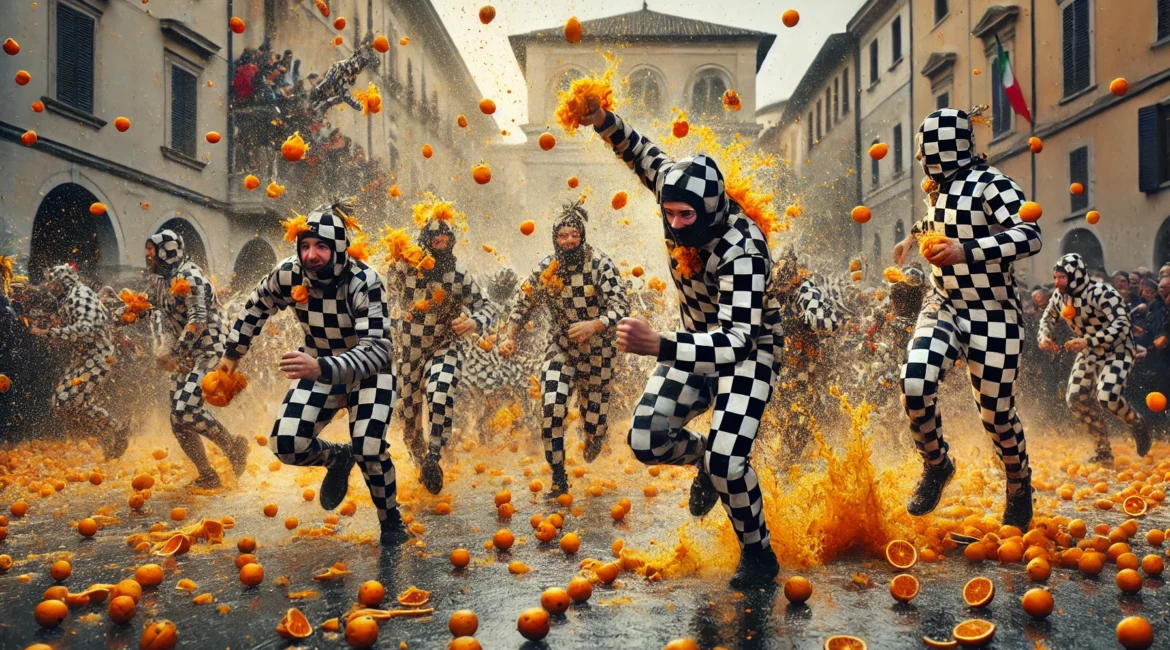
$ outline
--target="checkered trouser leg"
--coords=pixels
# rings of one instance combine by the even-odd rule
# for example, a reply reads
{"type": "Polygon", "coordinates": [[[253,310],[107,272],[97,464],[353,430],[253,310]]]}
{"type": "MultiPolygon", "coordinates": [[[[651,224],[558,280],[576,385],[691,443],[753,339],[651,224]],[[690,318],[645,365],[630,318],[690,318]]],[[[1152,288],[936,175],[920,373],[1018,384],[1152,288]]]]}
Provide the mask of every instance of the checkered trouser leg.
{"type": "Polygon", "coordinates": [[[1128,425],[1137,422],[1139,417],[1123,395],[1126,385],[1129,371],[1133,363],[1133,353],[1127,349],[1110,351],[1100,356],[1084,350],[1076,357],[1070,374],[1066,400],[1070,410],[1079,421],[1086,425],[1095,439],[1098,455],[1112,456],[1103,418],[1103,412],[1108,410],[1128,425]]]}
{"type": "Polygon", "coordinates": [[[426,391],[430,414],[430,434],[429,447],[431,453],[437,454],[448,443],[453,424],[454,394],[458,387],[462,366],[462,361],[457,351],[450,346],[437,351],[428,363],[426,391]]]}
{"type": "Polygon", "coordinates": [[[171,376],[171,412],[170,417],[172,430],[181,447],[203,475],[214,473],[199,436],[206,437],[227,453],[234,438],[226,429],[206,408],[202,394],[201,382],[205,374],[213,369],[218,359],[218,354],[197,356],[190,371],[185,373],[177,373],[171,376]]]}
{"type": "Polygon", "coordinates": [[[280,461],[286,464],[300,466],[329,466],[339,445],[320,440],[317,435],[331,421],[337,410],[346,406],[348,401],[347,387],[343,384],[328,385],[307,379],[299,379],[292,382],[269,438],[269,447],[280,461]]]}
{"type": "Polygon", "coordinates": [[[1015,388],[1018,375],[1023,333],[1019,325],[1008,323],[974,322],[961,320],[962,330],[970,332],[965,352],[970,379],[976,406],[979,410],[984,429],[991,438],[996,452],[1004,467],[1008,494],[1014,493],[1031,476],[1023,428],[1017,413],[1015,401],[1015,388]]]}
{"type": "Polygon", "coordinates": [[[591,351],[587,372],[579,373],[577,379],[580,389],[586,396],[586,405],[582,410],[585,435],[589,438],[604,437],[607,432],[612,366],[614,347],[607,345],[598,345],[591,351]]]}
{"type": "Polygon", "coordinates": [[[911,432],[918,452],[925,462],[932,465],[942,464],[946,460],[949,448],[942,435],[942,417],[937,411],[938,389],[946,372],[960,356],[959,333],[954,314],[934,301],[924,304],[913,336],[908,346],[906,362],[902,365],[901,378],[902,404],[909,419],[911,432]]]}
{"type": "Polygon", "coordinates": [[[426,446],[423,434],[422,407],[426,400],[426,386],[423,380],[423,373],[427,365],[425,358],[404,362],[403,374],[404,380],[401,389],[401,407],[403,418],[403,439],[416,465],[420,464],[426,453],[426,446]]]}
{"type": "Polygon", "coordinates": [[[543,400],[542,437],[544,444],[546,460],[552,466],[562,466],[564,462],[564,448],[565,420],[568,410],[568,404],[577,370],[576,366],[563,351],[558,351],[544,362],[541,374],[541,385],[543,389],[543,400]]]}
{"type": "Polygon", "coordinates": [[[379,373],[361,381],[355,386],[350,384],[347,402],[352,446],[356,463],[361,469],[380,520],[385,521],[389,508],[397,508],[395,468],[392,462],[386,437],[396,396],[396,381],[394,375],[387,373],[379,373]]]}
{"type": "Polygon", "coordinates": [[[75,358],[61,383],[56,386],[54,396],[54,408],[62,417],[80,425],[91,427],[95,425],[104,432],[112,432],[119,429],[119,424],[110,416],[109,412],[97,403],[97,389],[107,379],[112,367],[110,361],[114,357],[113,345],[103,345],[84,356],[75,358]]]}
{"type": "Polygon", "coordinates": [[[689,373],[661,364],[655,368],[635,409],[627,441],[637,459],[645,464],[697,465],[704,457],[706,438],[701,434],[686,428],[686,424],[710,408],[717,388],[715,379],[689,373]]]}

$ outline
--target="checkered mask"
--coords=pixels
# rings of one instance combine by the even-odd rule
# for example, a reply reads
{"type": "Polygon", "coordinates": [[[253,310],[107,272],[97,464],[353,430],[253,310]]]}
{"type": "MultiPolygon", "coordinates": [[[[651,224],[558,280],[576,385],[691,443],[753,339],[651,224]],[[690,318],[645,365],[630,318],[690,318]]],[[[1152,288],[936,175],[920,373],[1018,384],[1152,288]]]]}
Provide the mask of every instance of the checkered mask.
{"type": "Polygon", "coordinates": [[[63,288],[63,293],[66,293],[80,283],[80,279],[75,269],[71,265],[65,264],[50,267],[46,273],[46,280],[59,282],[63,288]]]}
{"type": "Polygon", "coordinates": [[[1067,274],[1067,289],[1061,293],[1068,295],[1079,295],[1088,284],[1087,268],[1083,258],[1078,254],[1072,253],[1062,256],[1052,268],[1056,271],[1061,271],[1067,274]]]}
{"type": "Polygon", "coordinates": [[[419,237],[419,244],[430,255],[435,259],[435,266],[432,272],[441,275],[455,269],[455,261],[454,248],[457,241],[455,231],[448,220],[440,219],[431,219],[424,227],[419,237]],[[448,235],[448,243],[445,249],[441,251],[434,250],[431,243],[438,235],[448,235]]]}
{"type": "Polygon", "coordinates": [[[306,219],[310,230],[298,235],[298,262],[305,277],[318,286],[331,284],[334,280],[342,276],[349,262],[347,252],[350,243],[345,224],[341,217],[335,213],[333,204],[323,204],[311,212],[306,219]],[[318,239],[329,245],[333,251],[331,263],[317,271],[311,271],[300,262],[299,252],[300,242],[306,238],[318,239]]]}
{"type": "Polygon", "coordinates": [[[669,201],[682,201],[693,207],[698,214],[696,221],[691,225],[675,231],[666,224],[667,232],[682,246],[701,247],[717,236],[716,228],[726,223],[729,210],[729,200],[726,195],[723,176],[714,160],[701,154],[676,161],[660,173],[661,184],[656,193],[660,206],[669,201]]]}
{"type": "Polygon", "coordinates": [[[590,257],[587,243],[586,226],[590,217],[579,201],[574,203],[565,205],[562,214],[553,222],[552,235],[554,247],[558,260],[565,266],[580,266],[590,257]],[[557,234],[564,228],[576,228],[580,236],[580,244],[574,249],[570,251],[560,249],[556,242],[557,234]]]}
{"type": "Polygon", "coordinates": [[[148,242],[154,245],[155,251],[155,269],[160,275],[169,276],[181,265],[185,258],[184,242],[181,236],[169,229],[164,229],[148,238],[148,242]]]}
{"type": "Polygon", "coordinates": [[[919,128],[916,138],[916,148],[921,157],[921,162],[924,172],[940,185],[947,180],[954,177],[957,172],[975,162],[974,150],[975,146],[974,136],[967,113],[960,110],[947,108],[938,110],[928,115],[919,128]]]}

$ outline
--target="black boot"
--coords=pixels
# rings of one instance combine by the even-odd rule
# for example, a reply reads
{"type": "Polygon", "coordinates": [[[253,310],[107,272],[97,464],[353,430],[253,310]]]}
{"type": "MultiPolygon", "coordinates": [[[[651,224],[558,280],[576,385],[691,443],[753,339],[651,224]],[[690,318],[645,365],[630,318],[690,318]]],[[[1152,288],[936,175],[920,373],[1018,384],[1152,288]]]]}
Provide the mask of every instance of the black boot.
{"type": "Polygon", "coordinates": [[[1007,495],[1003,519],[1003,526],[1014,526],[1022,531],[1028,531],[1033,515],[1033,491],[1029,479],[1025,479],[1021,487],[1014,492],[1007,495]]]}
{"type": "Polygon", "coordinates": [[[381,530],[380,543],[385,546],[396,546],[401,544],[408,540],[409,536],[401,520],[400,514],[397,508],[392,508],[388,510],[386,519],[380,522],[381,530]]]}
{"type": "Polygon", "coordinates": [[[545,499],[555,499],[569,491],[567,476],[565,471],[563,465],[554,465],[552,468],[552,473],[550,489],[545,494],[545,499]]]}
{"type": "Polygon", "coordinates": [[[322,482],[319,493],[320,503],[323,509],[330,511],[338,507],[346,497],[348,490],[348,482],[350,474],[355,462],[350,444],[338,445],[332,461],[329,465],[327,473],[322,482]]]}
{"type": "Polygon", "coordinates": [[[598,458],[602,450],[605,440],[604,435],[593,435],[586,437],[583,453],[584,459],[587,463],[591,463],[598,458]]]}
{"type": "Polygon", "coordinates": [[[730,586],[734,588],[740,588],[766,585],[773,582],[779,571],[779,564],[770,545],[759,549],[743,549],[738,566],[730,581],[730,586]]]}
{"type": "Polygon", "coordinates": [[[210,490],[222,487],[222,482],[218,474],[211,470],[210,473],[201,474],[188,486],[193,488],[210,490]]]}
{"type": "Polygon", "coordinates": [[[719,501],[719,496],[703,463],[698,465],[698,473],[691,485],[688,502],[690,514],[696,517],[701,517],[707,514],[719,501]]]}
{"type": "Polygon", "coordinates": [[[922,516],[931,512],[937,507],[944,489],[954,475],[955,469],[954,465],[948,457],[944,462],[938,465],[925,465],[922,477],[907,505],[907,512],[914,516],[922,516]]]}
{"type": "Polygon", "coordinates": [[[234,437],[226,451],[226,455],[232,467],[234,473],[237,478],[240,477],[247,467],[247,461],[249,453],[249,441],[243,437],[234,437]]]}
{"type": "Polygon", "coordinates": [[[1142,419],[1135,416],[1135,420],[1129,425],[1131,434],[1134,438],[1137,454],[1142,457],[1147,455],[1152,445],[1152,441],[1148,423],[1145,419],[1142,419]]]}
{"type": "Polygon", "coordinates": [[[440,458],[438,453],[432,452],[427,455],[420,468],[420,479],[424,486],[431,494],[436,495],[440,493],[442,489],[444,480],[443,471],[439,464],[440,458]]]}

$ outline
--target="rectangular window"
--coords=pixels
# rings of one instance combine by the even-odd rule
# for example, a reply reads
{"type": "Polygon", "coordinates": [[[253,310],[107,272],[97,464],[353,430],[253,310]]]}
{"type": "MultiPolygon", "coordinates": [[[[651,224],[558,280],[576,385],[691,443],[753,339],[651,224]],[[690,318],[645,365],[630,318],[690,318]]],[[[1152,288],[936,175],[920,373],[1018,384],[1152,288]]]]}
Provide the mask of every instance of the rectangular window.
{"type": "Polygon", "coordinates": [[[822,127],[822,104],[820,100],[818,100],[816,106],[816,134],[817,140],[821,139],[823,134],[822,127]]]}
{"type": "Polygon", "coordinates": [[[57,21],[56,66],[56,100],[91,115],[94,109],[93,93],[94,57],[94,32],[95,22],[93,18],[62,3],[58,3],[56,17],[57,21]]]}
{"type": "Polygon", "coordinates": [[[1089,192],[1090,188],[1089,177],[1089,150],[1087,146],[1083,146],[1071,151],[1069,158],[1069,183],[1081,183],[1085,191],[1079,195],[1070,193],[1071,205],[1071,214],[1076,214],[1087,209],[1090,204],[1089,192]]]}
{"type": "Polygon", "coordinates": [[[1170,0],[1157,0],[1157,39],[1160,40],[1170,37],[1170,0]]]}
{"type": "Polygon", "coordinates": [[[902,173],[904,168],[903,158],[904,152],[903,132],[901,124],[896,124],[893,129],[893,150],[894,158],[893,163],[895,175],[902,173]]]}
{"type": "Polygon", "coordinates": [[[831,100],[831,89],[827,87],[825,93],[825,131],[828,132],[834,122],[832,113],[830,112],[831,100]]]}
{"type": "Polygon", "coordinates": [[[939,110],[950,107],[949,92],[944,92],[936,97],[936,109],[939,110]]]}
{"type": "Polygon", "coordinates": [[[896,62],[902,58],[902,41],[901,20],[901,16],[896,16],[893,21],[891,26],[892,56],[892,63],[896,62]]]}
{"type": "Polygon", "coordinates": [[[191,157],[196,157],[197,99],[197,81],[195,75],[180,67],[172,64],[171,69],[171,148],[191,157]]]}
{"type": "MultiPolygon", "coordinates": [[[[880,185],[880,164],[879,160],[871,158],[871,189],[876,190],[880,185]]],[[[875,139],[874,144],[878,143],[875,139]]]]}
{"type": "Polygon", "coordinates": [[[942,20],[949,13],[949,4],[948,0],[935,0],[934,4],[935,8],[935,19],[936,23],[942,20]]]}
{"type": "Polygon", "coordinates": [[[842,114],[848,114],[850,109],[850,98],[853,92],[849,82],[849,69],[845,68],[843,72],[842,91],[843,89],[842,102],[842,114]]]}
{"type": "Polygon", "coordinates": [[[1155,105],[1140,108],[1138,114],[1139,141],[1138,145],[1139,165],[1139,189],[1144,192],[1158,191],[1163,183],[1170,181],[1170,106],[1162,105],[1155,105]]]}
{"type": "Polygon", "coordinates": [[[835,119],[839,119],[841,114],[840,111],[840,77],[834,78],[833,91],[833,113],[835,119]]]}
{"type": "Polygon", "coordinates": [[[877,82],[879,78],[879,43],[877,39],[874,39],[871,43],[869,50],[870,60],[869,82],[871,86],[877,82]]]}
{"type": "Polygon", "coordinates": [[[1063,74],[1063,95],[1067,97],[1089,87],[1091,78],[1090,0],[1071,0],[1062,7],[1062,52],[1063,74]]]}
{"type": "Polygon", "coordinates": [[[991,77],[992,115],[992,124],[993,138],[1011,131],[1012,109],[1002,82],[1002,74],[998,60],[993,60],[991,65],[992,71],[991,77]]]}
{"type": "Polygon", "coordinates": [[[807,149],[810,153],[813,148],[815,143],[814,136],[814,122],[813,113],[810,111],[807,118],[807,149]]]}

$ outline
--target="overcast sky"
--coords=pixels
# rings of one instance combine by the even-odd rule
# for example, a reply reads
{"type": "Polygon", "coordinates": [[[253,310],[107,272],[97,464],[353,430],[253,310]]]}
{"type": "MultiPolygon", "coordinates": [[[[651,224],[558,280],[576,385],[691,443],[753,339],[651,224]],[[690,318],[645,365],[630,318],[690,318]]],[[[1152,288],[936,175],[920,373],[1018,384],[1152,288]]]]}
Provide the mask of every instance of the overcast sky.
{"type": "MultiPolygon", "coordinates": [[[[593,2],[563,0],[432,0],[453,40],[461,50],[467,65],[483,93],[494,98],[499,106],[495,116],[500,125],[514,134],[511,141],[523,141],[518,126],[527,122],[525,83],[507,39],[508,35],[561,25],[573,14],[581,21],[640,10],[643,0],[598,0],[593,2]],[[478,8],[490,2],[497,9],[497,17],[486,27],[478,19],[478,8]]],[[[758,76],[757,107],[789,97],[828,35],[842,31],[864,0],[782,0],[775,2],[759,0],[649,0],[650,10],[777,34],[777,38],[758,76]],[[783,26],[780,15],[790,7],[801,13],[801,22],[792,30],[783,26]]]]}

